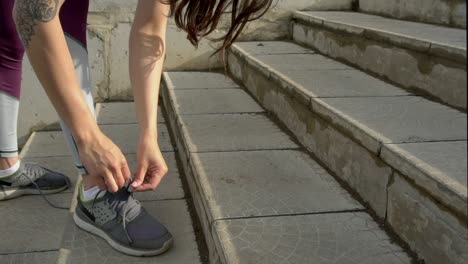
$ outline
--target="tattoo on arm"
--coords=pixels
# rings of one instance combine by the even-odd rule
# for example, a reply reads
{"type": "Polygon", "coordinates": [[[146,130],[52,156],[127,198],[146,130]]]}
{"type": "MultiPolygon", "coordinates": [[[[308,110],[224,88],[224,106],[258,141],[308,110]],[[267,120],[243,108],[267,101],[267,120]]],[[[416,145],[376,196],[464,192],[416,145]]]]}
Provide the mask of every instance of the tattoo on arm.
{"type": "Polygon", "coordinates": [[[29,44],[34,34],[34,29],[36,25],[40,22],[45,23],[50,21],[56,16],[59,4],[58,1],[60,0],[16,0],[15,5],[14,15],[16,22],[17,30],[21,38],[26,49],[29,47],[29,44]]]}

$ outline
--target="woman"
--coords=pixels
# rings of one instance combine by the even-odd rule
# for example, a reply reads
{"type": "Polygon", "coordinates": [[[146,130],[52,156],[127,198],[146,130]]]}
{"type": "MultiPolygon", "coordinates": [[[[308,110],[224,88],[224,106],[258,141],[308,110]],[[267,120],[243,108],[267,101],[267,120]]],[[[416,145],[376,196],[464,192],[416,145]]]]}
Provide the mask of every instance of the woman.
{"type": "Polygon", "coordinates": [[[140,130],[140,139],[137,147],[138,167],[133,180],[124,156],[118,147],[101,132],[95,121],[86,48],[86,23],[88,0],[1,0],[0,8],[0,200],[10,199],[25,194],[37,194],[40,190],[47,194],[59,192],[68,187],[68,179],[63,175],[46,169],[37,164],[23,163],[18,159],[16,128],[19,102],[22,58],[25,51],[42,85],[61,119],[61,125],[76,165],[83,177],[79,191],[78,204],[74,214],[75,223],[81,228],[103,238],[117,251],[136,256],[157,255],[167,250],[172,245],[172,236],[166,228],[146,212],[132,195],[132,191],[145,191],[155,189],[168,170],[157,143],[157,111],[159,87],[165,51],[165,35],[168,15],[174,15],[177,26],[185,30],[192,44],[197,45],[201,37],[208,35],[215,29],[223,13],[229,12],[231,16],[231,26],[227,33],[217,41],[222,41],[221,49],[225,49],[236,39],[246,23],[263,15],[270,6],[273,0],[139,0],[130,36],[130,76],[140,130]]]}

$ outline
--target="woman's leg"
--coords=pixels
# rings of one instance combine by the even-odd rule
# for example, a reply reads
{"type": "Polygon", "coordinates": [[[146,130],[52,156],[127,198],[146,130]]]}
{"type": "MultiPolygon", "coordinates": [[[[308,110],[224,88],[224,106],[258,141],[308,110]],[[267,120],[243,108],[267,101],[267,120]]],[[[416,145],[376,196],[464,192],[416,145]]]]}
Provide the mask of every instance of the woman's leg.
{"type": "MultiPolygon", "coordinates": [[[[13,20],[12,13],[15,0],[2,0],[0,3],[0,118],[0,178],[3,170],[9,169],[18,162],[17,132],[16,134],[21,82],[22,61],[24,54],[24,49],[18,34],[13,20]]],[[[66,38],[71,57],[72,57],[79,83],[86,101],[92,113],[94,113],[93,99],[91,91],[88,57],[86,49],[86,22],[89,0],[67,0],[61,9],[60,17],[63,28],[66,34],[66,38]]],[[[69,130],[61,120],[62,128],[72,156],[75,164],[82,175],[87,174],[80,160],[77,148],[69,130]]]]}
{"type": "MultiPolygon", "coordinates": [[[[67,44],[74,64],[75,70],[79,84],[81,88],[83,96],[90,110],[94,114],[94,105],[90,79],[89,68],[88,55],[86,50],[82,43],[78,42],[75,38],[67,35],[66,38],[67,44]]],[[[62,129],[63,133],[75,164],[81,175],[86,175],[87,173],[80,159],[77,146],[73,138],[69,129],[63,121],[62,119],[60,122],[62,129]]]]}
{"type": "Polygon", "coordinates": [[[24,49],[17,32],[12,16],[13,7],[15,0],[2,0],[0,3],[0,201],[10,199],[27,194],[48,194],[60,192],[69,187],[69,181],[66,176],[43,168],[37,164],[19,161],[17,141],[17,126],[22,68],[22,61],[24,53],[24,49]]]}
{"type": "Polygon", "coordinates": [[[18,159],[18,152],[16,130],[17,132],[17,122],[19,103],[21,76],[22,62],[24,53],[24,49],[16,31],[15,25],[13,21],[12,14],[14,0],[2,0],[0,3],[0,171],[8,169],[17,163],[18,159]]]}
{"type": "MultiPolygon", "coordinates": [[[[66,36],[67,45],[74,64],[75,72],[84,98],[92,114],[95,115],[93,97],[92,93],[86,40],[86,30],[87,16],[89,4],[89,0],[66,0],[62,7],[59,14],[61,25],[66,36]]],[[[81,175],[86,175],[88,174],[80,159],[78,149],[70,130],[62,120],[59,120],[68,146],[76,167],[81,175]]]]}
{"type": "Polygon", "coordinates": [[[11,169],[18,161],[17,130],[17,122],[19,106],[19,99],[13,96],[2,91],[0,91],[0,177],[5,176],[11,173],[11,169]]]}
{"type": "MultiPolygon", "coordinates": [[[[67,0],[62,7],[60,13],[60,18],[61,24],[66,36],[67,45],[72,58],[77,78],[84,98],[91,112],[94,116],[94,105],[91,85],[88,55],[86,47],[86,24],[89,1],[87,0],[67,0]]],[[[72,136],[71,132],[63,120],[60,121],[61,126],[70,151],[76,166],[82,176],[83,184],[85,190],[94,189],[86,195],[92,196],[100,190],[96,187],[97,183],[93,182],[91,177],[85,177],[88,173],[84,167],[80,159],[78,149],[75,141],[72,136]]]]}

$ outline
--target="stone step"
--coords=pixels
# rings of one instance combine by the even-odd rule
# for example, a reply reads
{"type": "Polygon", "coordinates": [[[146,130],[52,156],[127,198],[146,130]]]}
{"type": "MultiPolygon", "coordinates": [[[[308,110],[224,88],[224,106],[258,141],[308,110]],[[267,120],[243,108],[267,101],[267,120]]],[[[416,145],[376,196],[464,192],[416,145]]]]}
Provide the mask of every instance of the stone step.
{"type": "MultiPolygon", "coordinates": [[[[135,102],[112,102],[110,103],[98,103],[96,106],[96,110],[97,120],[100,125],[130,124],[138,124],[135,108],[135,102]]],[[[158,112],[157,123],[165,123],[164,117],[162,113],[161,107],[159,107],[158,112]]]]}
{"type": "MultiPolygon", "coordinates": [[[[160,256],[148,258],[137,258],[118,253],[101,239],[81,230],[74,224],[71,214],[76,203],[76,188],[72,188],[61,194],[48,196],[53,202],[66,206],[71,204],[71,210],[64,210],[54,209],[37,196],[21,197],[1,204],[0,216],[4,224],[15,228],[10,228],[1,232],[11,239],[1,239],[0,244],[0,264],[7,263],[41,264],[48,263],[68,264],[77,263],[159,263],[163,264],[194,263],[202,263],[193,224],[189,211],[187,200],[189,196],[184,193],[176,157],[161,110],[159,107],[158,128],[159,133],[158,140],[163,152],[163,156],[169,168],[169,172],[163,179],[158,189],[148,192],[136,194],[136,198],[143,204],[149,213],[155,216],[170,229],[175,238],[174,247],[168,252],[160,256]]],[[[133,172],[137,165],[136,152],[138,133],[136,119],[133,109],[133,103],[105,103],[97,105],[98,122],[105,133],[113,139],[115,143],[121,147],[133,172]]],[[[48,168],[62,172],[70,176],[75,187],[79,177],[67,149],[64,138],[60,131],[34,133],[30,138],[21,153],[24,160],[40,163],[48,168]]]]}
{"type": "Polygon", "coordinates": [[[453,27],[466,28],[466,0],[458,0],[454,1],[450,0],[430,0],[432,1],[422,0],[403,1],[397,0],[359,0],[359,10],[363,12],[373,13],[400,19],[404,19],[435,24],[447,25],[453,27]]]}
{"type": "Polygon", "coordinates": [[[466,52],[466,30],[391,19],[367,14],[353,12],[325,11],[307,12],[299,11],[294,14],[293,23],[293,37],[295,41],[313,48],[319,52],[328,56],[345,62],[410,90],[417,94],[424,95],[457,108],[466,111],[467,103],[466,52]]]}
{"type": "Polygon", "coordinates": [[[168,117],[167,121],[175,135],[178,152],[201,223],[210,254],[210,263],[333,263],[352,260],[358,263],[410,263],[411,259],[372,219],[361,204],[356,200],[321,166],[306,153],[287,132],[276,124],[264,110],[245,90],[234,84],[232,80],[219,73],[193,72],[171,72],[163,74],[163,84],[161,92],[168,117]]]}
{"type": "Polygon", "coordinates": [[[272,41],[236,43],[227,55],[229,72],[248,89],[258,102],[279,119],[309,151],[359,195],[369,207],[409,245],[427,263],[458,263],[464,256],[468,256],[467,222],[467,119],[466,114],[417,96],[413,96],[402,90],[341,63],[322,56],[293,43],[272,41]]]}

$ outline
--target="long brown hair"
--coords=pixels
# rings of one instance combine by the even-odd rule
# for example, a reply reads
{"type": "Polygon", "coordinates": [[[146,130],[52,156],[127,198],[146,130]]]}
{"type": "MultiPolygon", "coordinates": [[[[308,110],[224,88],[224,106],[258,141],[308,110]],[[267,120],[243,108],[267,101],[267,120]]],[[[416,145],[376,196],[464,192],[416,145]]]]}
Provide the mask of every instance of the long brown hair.
{"type": "Polygon", "coordinates": [[[174,16],[176,25],[180,28],[187,32],[187,38],[193,45],[197,46],[201,38],[207,36],[215,30],[223,14],[231,13],[230,27],[224,35],[218,38],[211,39],[216,42],[222,42],[222,44],[216,51],[224,50],[230,46],[238,37],[245,26],[247,22],[257,19],[264,15],[272,5],[273,0],[163,0],[170,5],[170,16],[174,16]]]}

